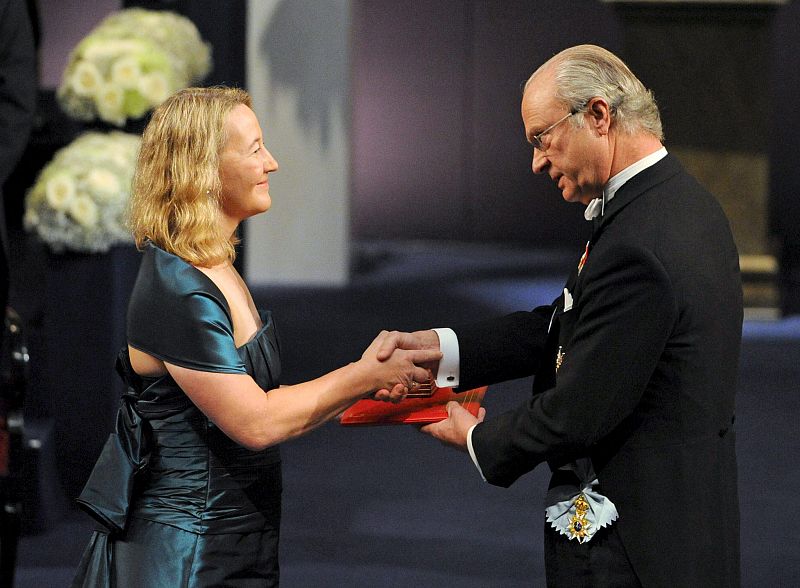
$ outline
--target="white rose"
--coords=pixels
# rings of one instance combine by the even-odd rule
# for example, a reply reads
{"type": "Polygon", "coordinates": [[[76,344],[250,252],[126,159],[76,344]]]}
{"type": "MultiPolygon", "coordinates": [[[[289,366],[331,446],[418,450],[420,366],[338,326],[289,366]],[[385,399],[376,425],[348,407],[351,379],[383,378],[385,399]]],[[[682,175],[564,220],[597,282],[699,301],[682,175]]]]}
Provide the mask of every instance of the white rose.
{"type": "Polygon", "coordinates": [[[103,78],[98,68],[92,63],[88,61],[80,61],[76,66],[71,76],[70,84],[75,93],[81,96],[94,96],[103,83],[103,78]]]}
{"type": "Polygon", "coordinates": [[[76,186],[73,178],[65,173],[60,173],[48,180],[45,190],[47,203],[55,210],[67,210],[75,197],[76,191],[76,186]]]}
{"type": "Polygon", "coordinates": [[[86,181],[89,189],[92,194],[96,196],[97,200],[101,202],[107,202],[111,201],[120,194],[120,184],[118,178],[111,172],[105,169],[94,168],[87,174],[86,181]]]}
{"type": "Polygon", "coordinates": [[[148,30],[156,31],[164,24],[162,20],[163,15],[150,12],[151,13],[141,13],[137,15],[141,25],[148,28],[148,30]]]}
{"type": "Polygon", "coordinates": [[[138,90],[146,99],[154,105],[160,105],[170,94],[170,86],[166,77],[162,74],[158,72],[152,72],[141,77],[139,81],[138,90]]]}
{"type": "Polygon", "coordinates": [[[69,214],[81,225],[88,228],[92,227],[96,225],[99,217],[98,209],[95,203],[87,196],[79,195],[74,198],[71,203],[69,209],[69,214]]]}
{"type": "Polygon", "coordinates": [[[136,88],[139,76],[142,74],[137,60],[131,57],[123,57],[115,60],[111,68],[111,82],[123,88],[136,88]]]}
{"type": "Polygon", "coordinates": [[[88,44],[84,49],[83,53],[84,59],[94,61],[103,61],[120,55],[136,53],[142,49],[142,44],[139,40],[129,39],[104,38],[88,44]]]}
{"type": "Polygon", "coordinates": [[[39,216],[37,212],[32,208],[27,208],[24,214],[23,220],[23,224],[26,228],[31,229],[39,224],[39,216]]]}
{"type": "Polygon", "coordinates": [[[131,165],[128,157],[122,154],[118,153],[109,154],[109,159],[112,164],[119,168],[125,168],[131,165]]]}
{"type": "Polygon", "coordinates": [[[103,120],[114,124],[123,125],[125,121],[125,116],[123,111],[124,97],[124,92],[120,87],[110,84],[103,85],[95,95],[95,102],[97,107],[98,113],[103,120]]]}

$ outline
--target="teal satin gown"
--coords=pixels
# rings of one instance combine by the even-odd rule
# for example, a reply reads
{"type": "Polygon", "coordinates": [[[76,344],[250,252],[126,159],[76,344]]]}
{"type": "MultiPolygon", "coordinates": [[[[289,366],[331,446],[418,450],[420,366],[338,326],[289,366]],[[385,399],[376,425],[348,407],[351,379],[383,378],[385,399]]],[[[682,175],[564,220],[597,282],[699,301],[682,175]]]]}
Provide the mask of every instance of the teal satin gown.
{"type": "MultiPolygon", "coordinates": [[[[157,587],[221,587],[278,586],[278,545],[281,503],[281,467],[278,446],[257,453],[241,447],[219,430],[186,396],[171,377],[141,378],[132,371],[124,349],[117,366],[128,386],[117,423],[117,433],[110,438],[79,501],[104,527],[93,534],[79,565],[73,586],[157,587]]],[[[174,255],[148,244],[128,310],[128,344],[165,361],[193,369],[223,373],[247,373],[266,391],[278,386],[280,375],[279,343],[270,313],[261,312],[263,325],[254,338],[241,347],[235,347],[229,309],[222,293],[206,275],[174,255]]]]}

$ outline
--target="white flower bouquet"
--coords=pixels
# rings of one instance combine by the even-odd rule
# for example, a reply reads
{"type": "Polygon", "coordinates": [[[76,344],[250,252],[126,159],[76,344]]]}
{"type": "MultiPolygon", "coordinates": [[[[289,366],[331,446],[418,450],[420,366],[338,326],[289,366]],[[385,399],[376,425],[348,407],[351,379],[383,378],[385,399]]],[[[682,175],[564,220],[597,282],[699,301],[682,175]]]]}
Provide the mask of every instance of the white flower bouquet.
{"type": "Polygon", "coordinates": [[[176,91],[201,80],[208,74],[211,64],[211,48],[202,39],[196,27],[189,19],[171,12],[132,8],[122,10],[109,16],[87,35],[72,51],[57,96],[62,107],[69,115],[79,120],[91,121],[97,118],[117,126],[123,126],[127,119],[139,119],[176,91]]]}
{"type": "Polygon", "coordinates": [[[109,133],[87,132],[56,153],[54,157],[41,171],[34,185],[27,193],[23,221],[26,229],[35,233],[57,253],[67,250],[90,253],[106,251],[112,246],[133,241],[125,223],[125,215],[141,139],[138,135],[116,131],[109,133]]]}

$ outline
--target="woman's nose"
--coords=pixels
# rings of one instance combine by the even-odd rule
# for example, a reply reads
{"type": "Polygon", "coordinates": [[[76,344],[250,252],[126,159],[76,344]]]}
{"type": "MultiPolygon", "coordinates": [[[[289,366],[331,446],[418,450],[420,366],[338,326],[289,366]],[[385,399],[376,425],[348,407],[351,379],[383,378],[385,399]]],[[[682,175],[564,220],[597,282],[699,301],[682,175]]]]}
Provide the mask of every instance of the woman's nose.
{"type": "Polygon", "coordinates": [[[279,170],[279,165],[277,161],[268,150],[265,149],[266,156],[265,159],[265,168],[267,172],[271,172],[279,170]]]}

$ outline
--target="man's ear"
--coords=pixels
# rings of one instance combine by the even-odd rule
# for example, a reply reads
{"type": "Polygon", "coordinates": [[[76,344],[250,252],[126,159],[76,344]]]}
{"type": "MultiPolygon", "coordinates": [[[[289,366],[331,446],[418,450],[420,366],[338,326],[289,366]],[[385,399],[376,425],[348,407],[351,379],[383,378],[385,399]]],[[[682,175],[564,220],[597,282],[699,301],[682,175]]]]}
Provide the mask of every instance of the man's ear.
{"type": "Polygon", "coordinates": [[[590,123],[597,132],[601,135],[606,135],[611,124],[611,110],[609,105],[602,97],[596,97],[591,99],[587,105],[586,111],[590,114],[590,123]]]}

